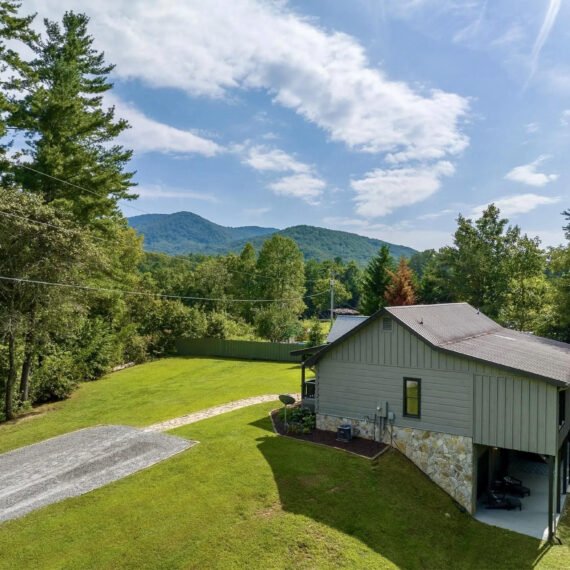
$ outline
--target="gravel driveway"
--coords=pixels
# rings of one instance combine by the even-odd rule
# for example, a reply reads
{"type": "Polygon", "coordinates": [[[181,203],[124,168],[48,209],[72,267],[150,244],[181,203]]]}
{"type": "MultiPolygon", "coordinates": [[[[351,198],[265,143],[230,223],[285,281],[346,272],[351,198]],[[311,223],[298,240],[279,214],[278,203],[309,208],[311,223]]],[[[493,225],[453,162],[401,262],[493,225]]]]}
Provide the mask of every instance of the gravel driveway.
{"type": "Polygon", "coordinates": [[[80,495],[143,469],[187,449],[196,443],[179,437],[145,431],[131,427],[110,425],[84,429],[28,446],[0,455],[0,522],[19,517],[40,507],[71,497],[80,495]]]}

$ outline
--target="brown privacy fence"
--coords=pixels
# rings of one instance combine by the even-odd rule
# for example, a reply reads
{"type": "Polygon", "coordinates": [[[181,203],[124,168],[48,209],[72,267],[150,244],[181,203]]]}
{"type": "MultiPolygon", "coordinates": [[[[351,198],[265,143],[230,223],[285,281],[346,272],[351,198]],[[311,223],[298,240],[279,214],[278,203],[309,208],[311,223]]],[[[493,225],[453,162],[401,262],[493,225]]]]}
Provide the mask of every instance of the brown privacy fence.
{"type": "Polygon", "coordinates": [[[291,356],[290,352],[298,349],[305,348],[307,345],[296,343],[277,343],[231,340],[207,339],[195,339],[179,338],[176,342],[177,354],[184,356],[207,356],[259,360],[289,362],[301,362],[301,356],[291,356]]]}

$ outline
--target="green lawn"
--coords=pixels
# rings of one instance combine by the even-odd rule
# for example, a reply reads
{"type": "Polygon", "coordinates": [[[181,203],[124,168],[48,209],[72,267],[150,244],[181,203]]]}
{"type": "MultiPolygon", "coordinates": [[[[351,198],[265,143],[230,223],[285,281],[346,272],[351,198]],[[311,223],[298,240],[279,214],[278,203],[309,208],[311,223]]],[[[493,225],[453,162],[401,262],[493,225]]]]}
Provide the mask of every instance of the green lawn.
{"type": "Polygon", "coordinates": [[[24,445],[91,425],[116,423],[135,426],[143,426],[230,401],[257,395],[300,391],[300,367],[290,363],[253,362],[224,359],[202,358],[170,358],[137,366],[114,373],[98,381],[82,384],[69,400],[37,409],[38,415],[28,417],[15,422],[0,424],[0,453],[24,445]]]}
{"type": "MultiPolygon", "coordinates": [[[[0,525],[0,569],[41,568],[165,568],[254,568],[307,569],[320,568],[493,569],[570,568],[570,551],[566,545],[540,549],[539,541],[487,526],[458,511],[449,498],[397,452],[391,452],[372,462],[337,451],[274,435],[267,413],[278,404],[261,404],[174,430],[172,434],[198,440],[202,443],[166,461],[89,494],[46,507],[23,518],[0,525]]],[[[154,370],[155,383],[141,379],[145,386],[136,390],[127,373],[138,374],[136,369],[119,373],[98,384],[81,388],[88,416],[81,425],[111,421],[140,425],[245,395],[294,390],[298,375],[286,365],[267,364],[268,376],[239,394],[231,381],[231,365],[245,378],[257,375],[258,364],[194,359],[176,359],[142,367],[138,370],[154,370]],[[180,376],[186,367],[199,376],[205,370],[230,375],[225,381],[210,375],[210,385],[226,384],[226,395],[208,396],[206,379],[198,404],[187,384],[176,380],[175,368],[180,376]],[[129,388],[131,397],[114,411],[98,417],[120,392],[119,385],[129,388]],[[179,387],[181,404],[162,393],[160,386],[175,384],[179,387]],[[263,388],[277,381],[283,390],[263,388]],[[160,364],[172,372],[160,372],[160,364]]],[[[19,439],[40,439],[40,431],[25,432],[37,421],[53,430],[59,416],[70,430],[80,416],[72,401],[45,416],[20,424],[21,432],[14,432],[15,426],[4,427],[0,439],[7,433],[14,447],[19,439]]],[[[567,540],[568,527],[563,525],[561,534],[567,540]]]]}

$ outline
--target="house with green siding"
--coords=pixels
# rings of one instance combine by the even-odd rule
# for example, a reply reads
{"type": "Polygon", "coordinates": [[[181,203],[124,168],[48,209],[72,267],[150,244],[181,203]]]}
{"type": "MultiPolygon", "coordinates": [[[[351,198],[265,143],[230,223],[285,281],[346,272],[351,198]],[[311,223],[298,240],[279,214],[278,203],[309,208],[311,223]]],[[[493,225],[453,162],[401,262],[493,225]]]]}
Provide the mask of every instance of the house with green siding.
{"type": "Polygon", "coordinates": [[[470,513],[484,521],[536,536],[551,536],[562,508],[568,485],[568,445],[570,426],[570,345],[506,329],[466,303],[388,307],[371,316],[305,360],[303,364],[303,380],[307,366],[315,371],[314,387],[302,386],[306,401],[309,394],[317,416],[317,428],[335,431],[340,425],[350,424],[356,436],[387,442],[397,448],[470,513]],[[522,511],[490,511],[485,504],[485,497],[493,483],[505,475],[516,476],[530,486],[531,496],[522,498],[522,511]]]}

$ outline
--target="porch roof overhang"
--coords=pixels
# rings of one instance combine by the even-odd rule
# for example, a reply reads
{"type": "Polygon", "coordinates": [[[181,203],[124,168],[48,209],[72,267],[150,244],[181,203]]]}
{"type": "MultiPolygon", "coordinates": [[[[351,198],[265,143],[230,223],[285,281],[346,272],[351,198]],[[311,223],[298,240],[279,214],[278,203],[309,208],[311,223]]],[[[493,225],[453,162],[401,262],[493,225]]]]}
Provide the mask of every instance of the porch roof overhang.
{"type": "Polygon", "coordinates": [[[327,346],[327,344],[322,345],[310,347],[309,347],[301,349],[297,349],[293,351],[289,352],[291,356],[311,356],[318,353],[321,350],[327,346]]]}

